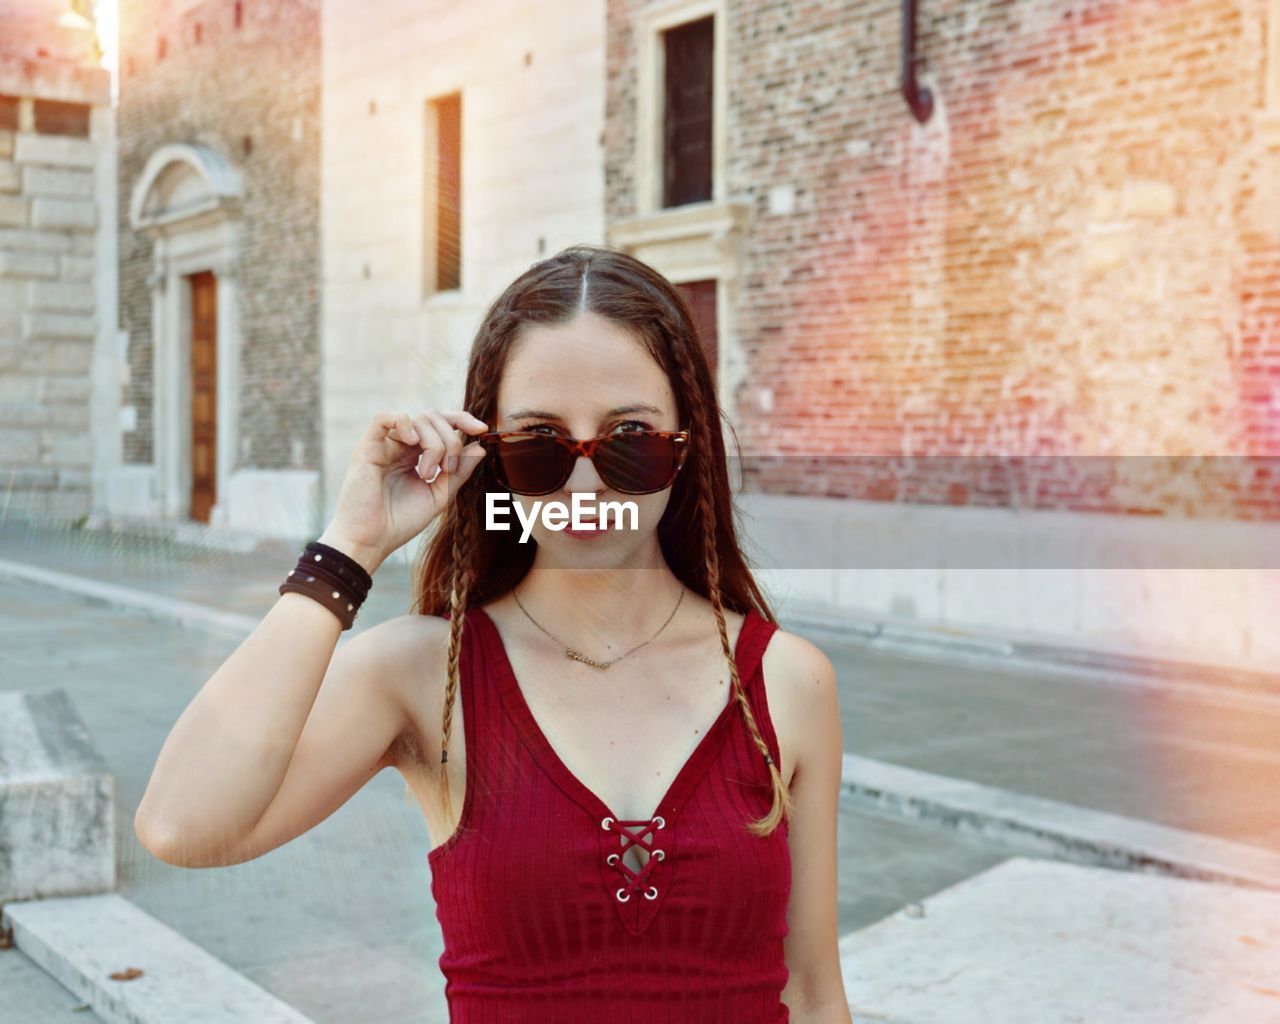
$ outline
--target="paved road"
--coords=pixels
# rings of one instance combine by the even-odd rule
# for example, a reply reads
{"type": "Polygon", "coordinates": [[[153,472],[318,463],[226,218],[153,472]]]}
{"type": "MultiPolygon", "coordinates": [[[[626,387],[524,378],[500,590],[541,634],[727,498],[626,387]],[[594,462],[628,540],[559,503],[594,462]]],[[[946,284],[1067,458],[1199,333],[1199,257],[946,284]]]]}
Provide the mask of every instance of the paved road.
{"type": "MultiPolygon", "coordinates": [[[[428,888],[426,829],[394,772],[383,772],[332,817],[295,842],[247,864],[205,872],[172,868],[143,851],[132,834],[132,816],[159,748],[173,722],[200,686],[232,651],[236,641],[159,622],[38,585],[0,580],[0,689],[66,689],[117,778],[117,851],[122,894],[319,1022],[370,1016],[391,1023],[423,1020],[423,1007],[440,1007],[440,937],[428,888]]],[[[855,639],[826,635],[817,639],[835,663],[841,684],[845,746],[852,753],[1280,849],[1280,815],[1275,814],[1280,731],[1276,717],[1200,705],[1138,689],[965,667],[869,651],[855,639]]],[[[259,616],[269,608],[296,552],[289,547],[248,557],[78,531],[35,531],[11,525],[0,528],[0,557],[259,616]]],[[[840,932],[847,933],[996,864],[1012,853],[935,826],[872,816],[847,808],[840,817],[840,932]]],[[[383,566],[356,629],[408,610],[408,568],[393,562],[383,566]]],[[[24,977],[24,991],[54,993],[37,977],[25,974],[0,952],[0,979],[24,977]]],[[[77,1001],[66,995],[49,1000],[51,1020],[77,1001]]]]}

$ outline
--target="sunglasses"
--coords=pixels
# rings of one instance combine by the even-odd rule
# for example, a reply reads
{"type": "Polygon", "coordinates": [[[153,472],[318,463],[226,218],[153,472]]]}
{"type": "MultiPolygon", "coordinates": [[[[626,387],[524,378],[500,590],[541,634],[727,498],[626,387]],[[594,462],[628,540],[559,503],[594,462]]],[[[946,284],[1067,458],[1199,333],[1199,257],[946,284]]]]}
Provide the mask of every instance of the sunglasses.
{"type": "Polygon", "coordinates": [[[585,456],[591,460],[602,480],[611,488],[622,493],[639,495],[659,492],[672,484],[688,452],[689,431],[656,431],[647,430],[614,433],[580,441],[555,434],[521,431],[490,431],[471,438],[497,457],[493,464],[499,482],[513,493],[530,496],[544,495],[560,489],[568,480],[579,456],[585,456]]]}

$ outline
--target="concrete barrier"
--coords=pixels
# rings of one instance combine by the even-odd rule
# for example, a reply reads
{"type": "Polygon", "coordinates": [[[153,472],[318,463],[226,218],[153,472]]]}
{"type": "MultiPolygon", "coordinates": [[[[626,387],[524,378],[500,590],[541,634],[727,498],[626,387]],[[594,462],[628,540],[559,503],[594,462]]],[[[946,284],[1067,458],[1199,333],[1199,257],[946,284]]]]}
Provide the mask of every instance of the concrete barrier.
{"type": "Polygon", "coordinates": [[[116,882],[114,843],[114,781],[65,691],[55,690],[44,692],[0,691],[0,903],[52,896],[86,895],[114,890],[116,882]]]}

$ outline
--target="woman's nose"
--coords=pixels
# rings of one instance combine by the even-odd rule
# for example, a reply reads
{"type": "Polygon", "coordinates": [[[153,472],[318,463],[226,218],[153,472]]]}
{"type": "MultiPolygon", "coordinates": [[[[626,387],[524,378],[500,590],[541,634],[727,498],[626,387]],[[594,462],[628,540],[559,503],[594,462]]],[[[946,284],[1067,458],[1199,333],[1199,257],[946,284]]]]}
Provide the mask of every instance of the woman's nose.
{"type": "Polygon", "coordinates": [[[564,490],[570,493],[580,492],[585,493],[598,493],[606,488],[590,458],[580,455],[576,459],[573,470],[569,478],[565,483],[564,490]]]}

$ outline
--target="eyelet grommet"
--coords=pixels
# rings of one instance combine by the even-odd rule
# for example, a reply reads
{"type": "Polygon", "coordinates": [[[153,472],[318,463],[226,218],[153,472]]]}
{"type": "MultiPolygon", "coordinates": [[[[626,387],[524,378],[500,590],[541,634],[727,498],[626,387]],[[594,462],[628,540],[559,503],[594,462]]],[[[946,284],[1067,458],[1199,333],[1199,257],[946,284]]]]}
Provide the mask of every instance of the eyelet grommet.
{"type": "Polygon", "coordinates": [[[623,896],[624,889],[620,887],[615,894],[619,902],[625,902],[629,901],[631,897],[630,894],[623,896]]]}
{"type": "Polygon", "coordinates": [[[653,855],[657,857],[660,861],[665,859],[665,855],[664,850],[658,849],[653,851],[653,855]]]}
{"type": "Polygon", "coordinates": [[[657,816],[652,820],[657,823],[657,828],[661,829],[665,827],[665,819],[660,816],[657,816]]]}
{"type": "Polygon", "coordinates": [[[610,855],[606,860],[607,865],[613,865],[615,861],[619,860],[619,855],[615,853],[610,855]]]}
{"type": "Polygon", "coordinates": [[[658,895],[658,891],[655,886],[651,886],[649,891],[646,891],[644,894],[646,898],[651,900],[655,899],[658,895]]]}
{"type": "Polygon", "coordinates": [[[607,816],[602,820],[601,825],[602,829],[606,831],[610,831],[610,823],[614,821],[614,820],[611,816],[607,816]]]}

